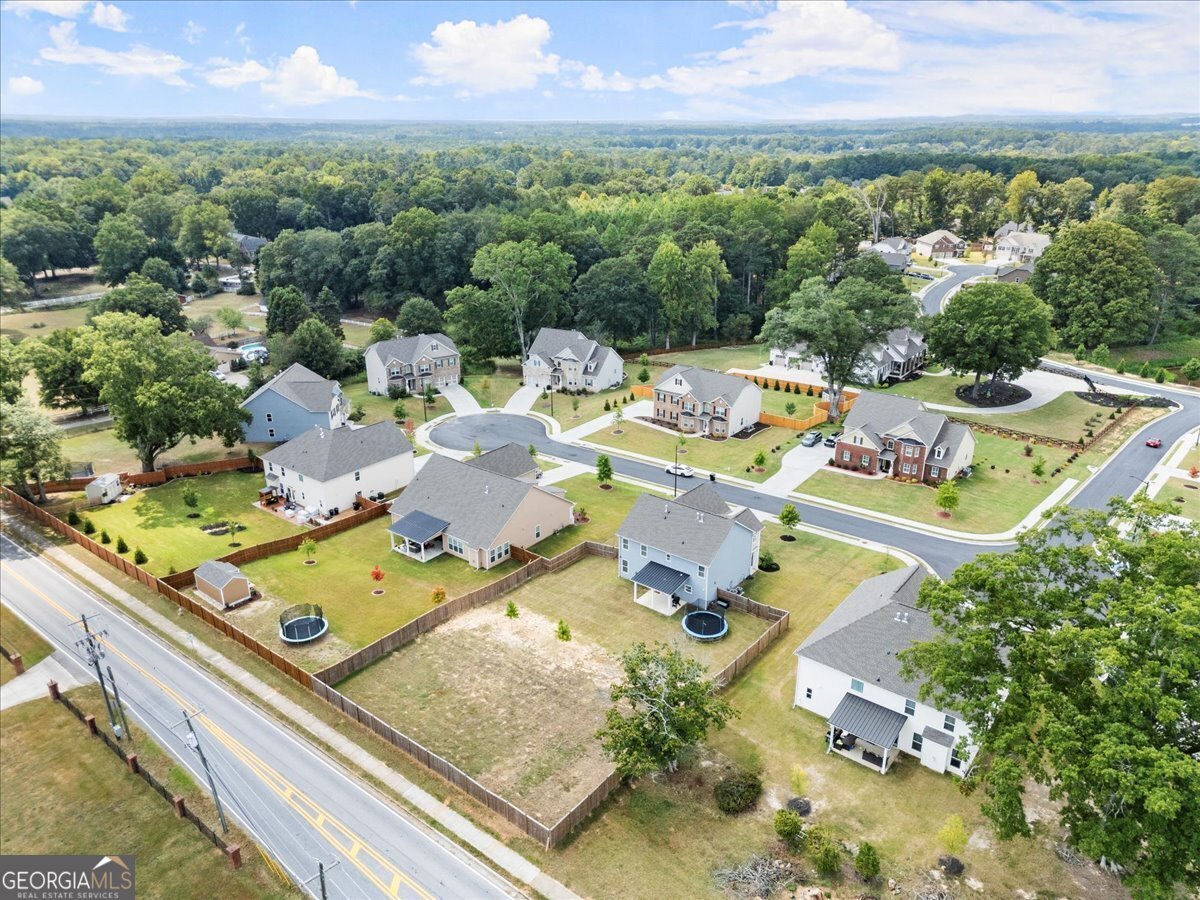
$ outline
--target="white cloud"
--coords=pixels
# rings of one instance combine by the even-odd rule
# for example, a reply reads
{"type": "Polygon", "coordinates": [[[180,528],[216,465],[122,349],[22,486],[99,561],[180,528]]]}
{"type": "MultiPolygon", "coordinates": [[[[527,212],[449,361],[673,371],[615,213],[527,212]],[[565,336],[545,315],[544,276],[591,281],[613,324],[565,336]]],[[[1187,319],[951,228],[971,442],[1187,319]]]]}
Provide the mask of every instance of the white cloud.
{"type": "Polygon", "coordinates": [[[614,71],[612,75],[605,75],[596,65],[585,65],[569,62],[564,64],[563,68],[567,70],[579,69],[579,73],[576,77],[565,80],[567,86],[589,91],[607,91],[626,92],[635,90],[638,85],[634,79],[625,76],[619,71],[614,71]]]}
{"type": "Polygon", "coordinates": [[[246,21],[241,21],[235,28],[234,35],[241,46],[244,53],[248,55],[252,53],[251,40],[249,36],[245,33],[246,29],[246,21]]]}
{"type": "Polygon", "coordinates": [[[27,17],[34,12],[39,12],[63,18],[74,18],[83,13],[89,4],[89,0],[5,0],[0,6],[0,10],[16,12],[20,17],[27,17]]]}
{"type": "Polygon", "coordinates": [[[413,54],[425,74],[412,80],[417,84],[459,86],[463,95],[480,95],[535,87],[541,76],[558,74],[561,58],[542,50],[552,36],[549,24],[543,19],[521,14],[509,20],[480,24],[470,20],[440,23],[432,33],[430,41],[413,47],[413,54]]]}
{"type": "Polygon", "coordinates": [[[209,60],[210,69],[202,74],[206,81],[213,86],[236,89],[248,84],[259,84],[263,94],[286,106],[310,106],[347,98],[384,99],[374,92],[361,88],[355,80],[338,74],[333,66],[322,63],[316,49],[310,46],[299,46],[291,56],[277,61],[270,67],[251,59],[238,63],[220,58],[209,60]]]}
{"type": "Polygon", "coordinates": [[[188,20],[183,30],[183,36],[186,42],[193,45],[198,43],[207,31],[206,27],[192,20],[188,20]]]}
{"type": "Polygon", "coordinates": [[[101,28],[117,32],[123,32],[127,30],[127,14],[114,4],[105,4],[102,0],[98,0],[93,8],[90,19],[91,23],[101,28]]]}
{"type": "Polygon", "coordinates": [[[39,94],[44,91],[44,84],[40,81],[29,76],[18,76],[8,78],[8,84],[9,90],[12,94],[22,96],[29,96],[39,94]]]}
{"type": "Polygon", "coordinates": [[[75,22],[63,22],[49,28],[52,45],[41,49],[40,54],[42,59],[63,64],[93,66],[108,74],[135,77],[150,77],[174,86],[187,86],[187,82],[180,76],[180,72],[190,68],[190,64],[174,54],[141,45],[135,45],[124,51],[113,51],[101,48],[81,45],[75,36],[75,22]]]}

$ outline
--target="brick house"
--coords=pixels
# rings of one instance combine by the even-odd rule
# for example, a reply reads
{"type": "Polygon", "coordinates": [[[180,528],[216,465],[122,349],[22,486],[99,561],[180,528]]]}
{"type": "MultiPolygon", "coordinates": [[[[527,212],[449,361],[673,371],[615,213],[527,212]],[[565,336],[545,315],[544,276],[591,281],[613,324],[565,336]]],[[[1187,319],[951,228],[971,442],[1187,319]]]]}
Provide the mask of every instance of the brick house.
{"type": "Polygon", "coordinates": [[[742,377],[690,366],[672,366],[655,385],[653,418],[655,422],[688,434],[698,434],[721,438],[740,432],[758,421],[761,411],[761,389],[742,377]]]}
{"type": "Polygon", "coordinates": [[[950,231],[940,229],[915,239],[915,253],[933,259],[944,259],[960,257],[966,252],[967,242],[950,231]]]}
{"type": "Polygon", "coordinates": [[[421,393],[429,384],[436,388],[459,383],[461,378],[461,357],[454,343],[442,333],[416,335],[378,342],[369,346],[364,353],[369,393],[386,396],[390,387],[396,387],[413,394],[421,393]]]}
{"type": "Polygon", "coordinates": [[[833,462],[836,467],[853,469],[869,475],[886,474],[896,478],[936,483],[954,478],[972,462],[975,445],[974,435],[968,426],[949,422],[945,415],[927,411],[922,403],[910,398],[873,392],[863,392],[844,421],[844,431],[835,444],[833,462]]]}

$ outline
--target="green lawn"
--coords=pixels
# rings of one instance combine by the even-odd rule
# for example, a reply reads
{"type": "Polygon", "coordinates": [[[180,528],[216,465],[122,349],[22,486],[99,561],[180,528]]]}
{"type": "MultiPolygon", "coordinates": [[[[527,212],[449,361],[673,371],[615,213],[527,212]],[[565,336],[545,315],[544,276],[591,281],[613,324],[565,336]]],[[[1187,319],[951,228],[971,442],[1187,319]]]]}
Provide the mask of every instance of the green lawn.
{"type": "Polygon", "coordinates": [[[97,533],[107,531],[115,547],[118,537],[123,537],[131,548],[128,556],[132,561],[134,549],[139,547],[150,557],[144,568],[160,576],[173,569],[180,571],[231,552],[230,541],[249,546],[296,533],[300,528],[280,517],[253,507],[258,491],[264,484],[261,473],[228,472],[209,476],[176,479],[161,486],[141,490],[125,501],[88,509],[84,515],[96,525],[97,533]],[[200,525],[217,521],[235,521],[247,527],[235,535],[210,536],[200,530],[200,525]],[[190,487],[199,493],[198,518],[187,518],[193,510],[185,506],[181,495],[190,487]]]}
{"type": "MultiPolygon", "coordinates": [[[[141,465],[134,450],[116,438],[114,429],[110,427],[92,430],[73,429],[67,432],[62,443],[63,457],[75,468],[84,463],[91,462],[96,473],[115,472],[141,472],[141,465]]],[[[219,439],[211,438],[194,442],[186,439],[175,447],[163,453],[156,462],[155,467],[245,456],[248,448],[261,453],[275,445],[268,443],[239,444],[227,449],[219,439]]]]}
{"type": "Polygon", "coordinates": [[[791,416],[798,419],[805,419],[811,417],[816,411],[816,403],[821,399],[818,391],[814,387],[814,396],[808,396],[805,392],[791,393],[782,390],[766,389],[762,390],[762,412],[782,416],[791,416]],[[786,407],[789,402],[795,404],[796,410],[792,413],[788,413],[786,407]]]}
{"type": "MultiPolygon", "coordinates": [[[[618,403],[628,398],[632,390],[632,385],[640,384],[636,377],[641,368],[637,363],[627,363],[625,367],[626,379],[623,384],[615,388],[600,392],[572,397],[556,393],[553,399],[553,415],[564,431],[606,414],[604,407],[605,402],[618,403]],[[578,401],[578,409],[573,408],[578,401]]],[[[551,401],[548,395],[545,400],[539,398],[533,403],[532,410],[547,416],[551,416],[551,401]]],[[[659,368],[649,367],[652,376],[665,370],[659,368]]]]}
{"type": "Polygon", "coordinates": [[[44,337],[56,330],[64,328],[74,328],[83,325],[89,311],[89,303],[73,307],[53,309],[41,309],[23,313],[3,314],[0,318],[0,334],[5,334],[16,341],[27,337],[44,337]]]}
{"type": "Polygon", "coordinates": [[[1115,410],[1082,400],[1073,393],[1065,393],[1048,403],[1035,409],[1019,413],[983,415],[976,413],[955,413],[956,417],[975,423],[1019,430],[1028,433],[1069,441],[1075,441],[1089,430],[1098,431],[1109,423],[1109,417],[1115,410]]]}
{"type": "Polygon", "coordinates": [[[521,376],[505,371],[498,371],[491,374],[467,376],[465,387],[484,409],[495,407],[503,407],[508,400],[521,386],[521,376]]]}
{"type": "Polygon", "coordinates": [[[511,561],[487,571],[472,569],[465,561],[446,553],[424,564],[391,551],[387,528],[389,520],[386,516],[320,542],[314,566],[306,566],[300,552],[289,552],[245,565],[242,570],[265,595],[265,599],[227,614],[231,621],[273,646],[279,645],[277,617],[284,607],[300,603],[321,604],[330,625],[330,634],[310,647],[288,652],[295,658],[314,665],[325,665],[379,638],[432,608],[431,592],[435,586],[443,586],[449,599],[494,581],[518,567],[511,561]],[[377,564],[386,576],[377,584],[369,575],[377,564]],[[384,589],[383,596],[372,596],[372,589],[384,589]]]}
{"type": "Polygon", "coordinates": [[[916,379],[899,383],[887,388],[872,387],[873,390],[910,397],[925,402],[956,406],[968,410],[972,408],[957,399],[954,392],[959,385],[973,382],[973,378],[959,377],[948,375],[931,376],[927,375],[916,379]]]}
{"type": "Polygon", "coordinates": [[[903,284],[913,293],[919,292],[933,283],[931,280],[918,278],[908,275],[901,276],[903,284]]]}
{"type": "Polygon", "coordinates": [[[1178,467],[1188,471],[1193,467],[1200,467],[1200,448],[1194,446],[1184,457],[1178,467]]]}
{"type": "MultiPolygon", "coordinates": [[[[685,348],[651,357],[652,361],[695,366],[722,371],[732,368],[747,369],[755,369],[768,363],[769,348],[759,344],[742,346],[697,350],[689,350],[685,348]]],[[[656,367],[651,366],[652,376],[656,367]]]]}
{"type": "Polygon", "coordinates": [[[1184,516],[1200,523],[1200,482],[1175,478],[1171,478],[1156,497],[1157,501],[1169,503],[1177,514],[1184,516]]]}
{"type": "Polygon", "coordinates": [[[342,328],[344,336],[344,341],[351,346],[359,348],[366,348],[369,344],[369,338],[370,326],[366,325],[350,324],[342,323],[342,328]]]}
{"type": "MultiPolygon", "coordinates": [[[[21,655],[24,666],[26,670],[51,654],[54,650],[42,637],[6,606],[0,604],[0,645],[11,655],[21,655]]],[[[16,676],[13,667],[7,660],[0,659],[0,684],[6,683],[16,676]]]]}
{"type": "MultiPolygon", "coordinates": [[[[797,432],[781,428],[768,428],[758,432],[748,440],[730,438],[723,441],[712,441],[705,438],[688,438],[685,445],[687,453],[680,453],[680,462],[721,475],[731,475],[755,481],[764,481],[778,470],[780,457],[794,445],[799,436],[797,432]],[[747,471],[759,450],[765,454],[766,462],[762,472],[747,471]],[[773,454],[772,449],[777,446],[779,450],[773,454]]],[[[589,436],[588,441],[619,450],[646,455],[665,461],[673,461],[678,438],[674,435],[628,419],[622,423],[622,435],[614,435],[610,427],[589,436]]]]}
{"type": "Polygon", "coordinates": [[[611,491],[602,490],[593,474],[584,474],[559,482],[557,486],[566,490],[568,498],[576,503],[576,512],[584,508],[590,521],[569,527],[541,541],[531,549],[544,556],[554,556],[583,541],[592,541],[611,544],[617,529],[643,490],[621,482],[613,482],[611,491]]]}
{"type": "MultiPolygon", "coordinates": [[[[343,393],[353,405],[362,404],[366,414],[361,424],[370,424],[381,421],[395,421],[393,414],[397,401],[385,396],[370,395],[366,380],[343,384],[343,393]]],[[[425,421],[422,409],[421,397],[409,395],[404,401],[407,416],[419,426],[425,421]]],[[[446,398],[438,394],[433,405],[426,407],[429,420],[454,411],[446,398]]]]}
{"type": "MultiPolygon", "coordinates": [[[[275,880],[267,871],[255,846],[236,830],[228,839],[242,846],[243,869],[233,870],[221,853],[188,822],[175,817],[169,804],[85,729],[68,709],[47,699],[40,699],[4,711],[0,719],[0,851],[5,854],[119,854],[135,856],[138,897],[168,898],[197,896],[200,884],[204,896],[228,898],[297,897],[300,892],[275,880]]],[[[173,790],[179,791],[204,820],[215,827],[217,819],[206,797],[184,770],[170,762],[148,738],[135,729],[139,762],[173,790]]],[[[104,706],[95,687],[71,691],[71,699],[104,721],[104,706]]]]}

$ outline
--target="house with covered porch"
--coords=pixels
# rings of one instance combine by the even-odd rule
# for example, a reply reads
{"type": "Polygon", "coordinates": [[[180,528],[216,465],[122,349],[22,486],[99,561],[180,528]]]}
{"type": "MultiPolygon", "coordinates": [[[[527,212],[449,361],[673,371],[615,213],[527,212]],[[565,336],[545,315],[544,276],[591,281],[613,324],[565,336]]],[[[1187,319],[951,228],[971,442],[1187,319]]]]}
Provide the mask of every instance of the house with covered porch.
{"type": "Polygon", "coordinates": [[[510,559],[513,546],[526,548],[574,523],[574,505],[560,488],[541,486],[531,481],[497,472],[503,457],[459,461],[436,453],[427,460],[405,491],[394,501],[390,509],[392,521],[388,528],[392,551],[424,563],[445,553],[460,557],[477,569],[489,569],[510,559]]]}
{"type": "Polygon", "coordinates": [[[836,441],[833,460],[835,466],[869,475],[890,475],[895,478],[937,483],[954,478],[972,463],[976,441],[969,425],[950,422],[944,414],[928,411],[920,401],[894,394],[866,391],[859,396],[844,422],[844,431],[836,441]]]}
{"type": "Polygon", "coordinates": [[[761,413],[761,389],[742,377],[692,366],[676,365],[668,369],[654,386],[653,421],[687,434],[696,434],[721,439],[740,432],[756,423],[761,413]]]}
{"type": "Polygon", "coordinates": [[[637,603],[668,615],[687,604],[706,610],[717,598],[717,588],[732,590],[757,570],[762,524],[747,508],[730,506],[709,482],[705,482],[673,500],[642,493],[617,532],[619,577],[632,582],[632,599],[637,603]]]}
{"type": "Polygon", "coordinates": [[[915,606],[919,588],[927,573],[918,564],[864,580],[853,590],[795,651],[797,666],[794,704],[827,719],[827,750],[886,774],[901,753],[913,757],[932,771],[966,776],[977,750],[962,714],[919,701],[921,683],[903,677],[897,654],[918,642],[931,641],[937,632],[928,612],[915,606]]]}

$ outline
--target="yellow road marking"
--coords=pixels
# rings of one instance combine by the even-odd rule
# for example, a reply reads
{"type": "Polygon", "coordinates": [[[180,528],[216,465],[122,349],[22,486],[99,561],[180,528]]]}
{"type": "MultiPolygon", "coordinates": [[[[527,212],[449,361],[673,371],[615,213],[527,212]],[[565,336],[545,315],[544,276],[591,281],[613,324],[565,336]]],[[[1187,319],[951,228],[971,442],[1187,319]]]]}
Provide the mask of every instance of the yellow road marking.
{"type": "MultiPolygon", "coordinates": [[[[265,784],[298,813],[333,846],[346,855],[360,871],[387,895],[398,896],[401,887],[405,885],[425,900],[434,900],[434,896],[357,836],[250,750],[230,736],[202,712],[195,717],[202,721],[216,739],[247,766],[265,784]],[[393,876],[390,885],[381,880],[359,857],[360,851],[393,876]],[[331,833],[334,829],[349,841],[348,849],[331,833]]],[[[105,646],[167,695],[187,713],[194,713],[198,709],[173,689],[125,654],[105,638],[100,637],[105,646]]],[[[0,562],[3,570],[67,619],[73,621],[75,616],[18,573],[6,562],[0,562]]]]}

